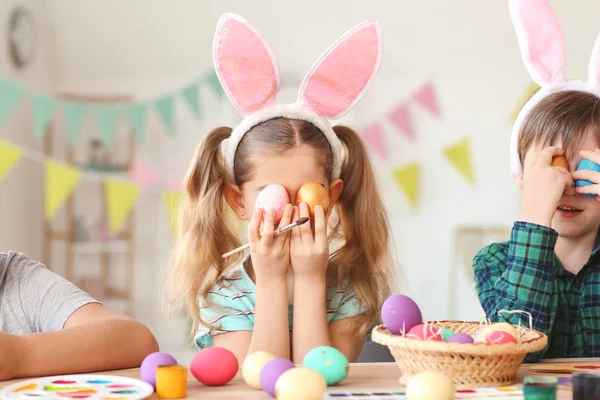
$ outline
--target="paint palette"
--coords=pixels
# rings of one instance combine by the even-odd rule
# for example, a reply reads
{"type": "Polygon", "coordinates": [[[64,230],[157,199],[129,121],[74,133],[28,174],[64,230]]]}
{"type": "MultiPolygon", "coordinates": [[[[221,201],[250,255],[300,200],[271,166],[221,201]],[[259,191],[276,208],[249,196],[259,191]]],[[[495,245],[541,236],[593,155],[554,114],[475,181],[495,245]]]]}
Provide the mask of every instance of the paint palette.
{"type": "Polygon", "coordinates": [[[154,388],[149,384],[137,379],[103,375],[68,375],[25,380],[11,385],[0,391],[0,398],[4,399],[35,400],[68,400],[72,399],[99,400],[142,400],[153,394],[154,388]]]}
{"type": "MultiPolygon", "coordinates": [[[[468,390],[460,390],[456,392],[455,399],[483,399],[506,400],[512,400],[523,399],[524,394],[522,389],[515,387],[502,387],[500,388],[483,388],[468,390]]],[[[341,392],[343,391],[326,393],[323,400],[334,400],[332,399],[343,400],[359,399],[368,400],[407,400],[406,394],[404,390],[396,390],[392,391],[380,390],[360,390],[362,391],[341,392]]]]}

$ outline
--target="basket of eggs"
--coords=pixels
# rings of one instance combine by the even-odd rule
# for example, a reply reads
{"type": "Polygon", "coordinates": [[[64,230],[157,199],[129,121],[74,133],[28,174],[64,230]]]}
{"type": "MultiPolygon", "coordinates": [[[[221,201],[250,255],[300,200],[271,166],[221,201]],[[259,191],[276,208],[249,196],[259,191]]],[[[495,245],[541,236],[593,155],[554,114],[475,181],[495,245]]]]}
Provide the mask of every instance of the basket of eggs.
{"type": "Polygon", "coordinates": [[[382,318],[384,325],[377,326],[372,333],[372,340],[389,348],[402,373],[400,384],[407,386],[411,378],[420,373],[427,371],[441,371],[452,379],[457,389],[508,386],[514,382],[517,372],[528,353],[537,352],[546,347],[548,340],[546,335],[530,328],[503,323],[465,322],[461,321],[439,321],[423,322],[421,311],[415,302],[407,296],[395,295],[387,299],[382,308],[382,318]]]}

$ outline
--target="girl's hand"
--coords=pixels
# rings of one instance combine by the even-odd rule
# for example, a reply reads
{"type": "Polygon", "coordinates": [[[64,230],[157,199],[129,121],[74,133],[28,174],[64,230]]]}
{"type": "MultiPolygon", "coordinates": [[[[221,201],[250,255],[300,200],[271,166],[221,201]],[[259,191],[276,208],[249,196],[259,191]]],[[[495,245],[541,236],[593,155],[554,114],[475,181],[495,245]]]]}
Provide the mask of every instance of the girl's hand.
{"type": "MultiPolygon", "coordinates": [[[[320,205],[315,208],[314,235],[310,223],[306,223],[297,228],[292,229],[290,249],[290,260],[295,277],[325,278],[326,273],[329,261],[329,246],[327,236],[326,220],[324,210],[320,205]]],[[[306,203],[301,203],[299,209],[294,207],[293,221],[303,217],[309,217],[309,211],[306,203]]]]}
{"type": "MultiPolygon", "coordinates": [[[[287,277],[290,260],[290,239],[289,234],[284,234],[274,237],[275,228],[274,223],[275,212],[271,209],[266,215],[262,209],[256,208],[248,227],[248,234],[250,245],[250,249],[252,264],[257,281],[260,279],[277,278],[283,278],[287,277]],[[260,232],[261,225],[262,221],[262,236],[260,232]]],[[[280,222],[280,226],[284,226],[290,223],[292,215],[292,207],[289,203],[285,208],[280,222]]]]}
{"type": "MultiPolygon", "coordinates": [[[[600,203],[600,172],[595,171],[591,170],[576,170],[572,175],[574,180],[587,180],[593,183],[593,184],[586,186],[580,186],[575,188],[576,192],[580,194],[593,194],[597,195],[593,198],[600,203]]],[[[583,158],[587,159],[597,164],[600,164],[600,149],[596,149],[593,151],[581,151],[580,154],[583,158]]]]}

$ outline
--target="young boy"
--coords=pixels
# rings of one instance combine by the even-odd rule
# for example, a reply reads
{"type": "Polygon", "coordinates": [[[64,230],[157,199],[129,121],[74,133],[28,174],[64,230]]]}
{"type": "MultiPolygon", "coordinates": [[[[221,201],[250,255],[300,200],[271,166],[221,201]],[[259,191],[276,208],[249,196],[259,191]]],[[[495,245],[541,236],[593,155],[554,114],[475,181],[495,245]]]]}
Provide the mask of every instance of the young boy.
{"type": "Polygon", "coordinates": [[[112,370],[139,366],[147,355],[158,350],[157,342],[149,330],[142,324],[122,314],[106,308],[69,282],[48,270],[43,265],[15,252],[0,253],[0,380],[7,380],[12,378],[112,370]]]}
{"type": "Polygon", "coordinates": [[[523,193],[521,216],[513,227],[509,241],[488,246],[475,257],[473,265],[478,296],[489,320],[529,325],[528,314],[500,314],[501,310],[526,312],[532,316],[533,328],[549,335],[549,344],[544,350],[528,356],[528,362],[541,358],[576,357],[600,357],[600,241],[598,235],[600,224],[600,197],[586,197],[581,194],[600,194],[600,172],[575,170],[583,157],[600,165],[600,46],[595,46],[589,65],[589,82],[566,80],[564,76],[565,42],[558,21],[547,1],[510,0],[510,10],[524,61],[532,79],[540,86],[540,90],[526,103],[516,120],[511,139],[511,155],[513,174],[523,193]],[[553,157],[562,154],[568,159],[568,168],[552,165],[553,157]],[[590,186],[574,186],[577,180],[589,180],[590,186]]]}

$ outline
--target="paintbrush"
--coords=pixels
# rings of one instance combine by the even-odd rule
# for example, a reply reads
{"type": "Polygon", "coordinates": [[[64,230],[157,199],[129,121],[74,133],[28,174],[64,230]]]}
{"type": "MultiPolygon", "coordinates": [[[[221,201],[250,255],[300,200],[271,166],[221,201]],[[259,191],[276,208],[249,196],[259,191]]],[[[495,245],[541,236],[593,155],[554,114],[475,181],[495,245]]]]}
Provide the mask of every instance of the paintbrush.
{"type": "MultiPolygon", "coordinates": [[[[275,231],[273,236],[276,237],[294,228],[302,225],[309,221],[309,217],[302,217],[294,222],[278,229],[275,231]]],[[[250,242],[243,245],[222,255],[222,258],[226,258],[230,256],[246,249],[250,247],[250,242]]]]}

